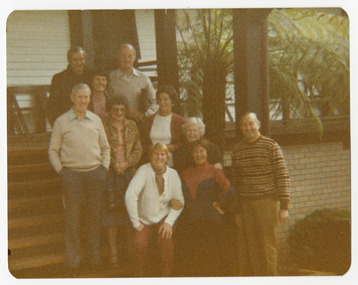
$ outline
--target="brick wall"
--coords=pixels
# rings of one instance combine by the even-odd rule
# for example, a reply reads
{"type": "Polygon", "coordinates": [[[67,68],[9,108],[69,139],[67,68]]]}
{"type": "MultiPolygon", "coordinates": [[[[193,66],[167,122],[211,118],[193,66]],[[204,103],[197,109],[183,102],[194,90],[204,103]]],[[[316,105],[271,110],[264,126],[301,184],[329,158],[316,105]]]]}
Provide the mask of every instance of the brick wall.
{"type": "Polygon", "coordinates": [[[292,196],[289,209],[290,215],[289,222],[278,227],[278,239],[279,255],[282,260],[287,256],[288,247],[286,240],[290,227],[298,220],[318,209],[329,208],[350,209],[351,201],[351,187],[350,150],[344,148],[342,143],[338,142],[327,143],[307,145],[287,146],[282,147],[286,163],[289,171],[291,182],[291,192],[292,196]]]}
{"type": "MultiPolygon", "coordinates": [[[[343,143],[337,142],[331,143],[313,144],[289,146],[282,146],[285,160],[289,171],[291,183],[291,200],[289,208],[290,217],[287,223],[278,225],[278,242],[279,258],[281,262],[288,256],[288,245],[286,241],[290,228],[298,220],[318,209],[329,208],[350,209],[351,201],[351,188],[350,149],[344,149],[343,143]]],[[[224,153],[224,166],[229,168],[231,164],[231,152],[224,153]]]]}

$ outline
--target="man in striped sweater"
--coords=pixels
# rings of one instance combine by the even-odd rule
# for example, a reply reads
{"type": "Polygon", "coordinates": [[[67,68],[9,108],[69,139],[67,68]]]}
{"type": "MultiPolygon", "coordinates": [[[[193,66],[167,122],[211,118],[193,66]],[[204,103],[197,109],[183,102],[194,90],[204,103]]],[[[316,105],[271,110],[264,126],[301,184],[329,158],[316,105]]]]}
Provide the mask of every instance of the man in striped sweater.
{"type": "Polygon", "coordinates": [[[290,197],[289,188],[289,177],[281,149],[275,141],[260,134],[260,122],[255,113],[246,113],[241,117],[240,124],[240,128],[245,138],[233,148],[232,155],[232,183],[236,191],[237,210],[236,222],[239,228],[239,275],[244,276],[273,276],[277,274],[277,262],[276,231],[277,221],[284,223],[288,217],[288,206],[290,197]]]}

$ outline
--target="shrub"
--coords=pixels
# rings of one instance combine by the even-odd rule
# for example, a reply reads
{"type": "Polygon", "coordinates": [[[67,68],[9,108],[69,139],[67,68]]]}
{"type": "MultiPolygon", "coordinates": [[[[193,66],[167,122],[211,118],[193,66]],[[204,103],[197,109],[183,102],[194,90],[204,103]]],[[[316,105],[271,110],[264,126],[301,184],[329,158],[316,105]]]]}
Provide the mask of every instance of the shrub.
{"type": "Polygon", "coordinates": [[[351,258],[351,241],[350,218],[350,211],[335,209],[323,209],[316,211],[295,223],[295,225],[291,228],[288,240],[292,261],[301,268],[306,269],[333,272],[342,275],[347,272],[350,266],[351,258]]]}

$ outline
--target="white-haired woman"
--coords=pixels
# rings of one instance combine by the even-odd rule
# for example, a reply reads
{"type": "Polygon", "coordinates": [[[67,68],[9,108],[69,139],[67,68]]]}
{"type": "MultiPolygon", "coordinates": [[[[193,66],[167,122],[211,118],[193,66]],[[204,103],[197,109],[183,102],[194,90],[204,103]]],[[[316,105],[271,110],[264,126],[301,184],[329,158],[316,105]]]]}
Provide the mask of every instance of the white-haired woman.
{"type": "MultiPolygon", "coordinates": [[[[174,167],[180,175],[186,167],[187,168],[194,165],[194,161],[189,151],[190,146],[192,143],[202,139],[205,133],[205,125],[201,119],[196,117],[191,117],[182,125],[183,132],[186,138],[186,142],[176,151],[176,155],[173,157],[174,167]]],[[[208,141],[210,147],[210,151],[208,154],[208,162],[216,167],[214,168],[223,169],[222,164],[223,160],[222,153],[218,146],[208,141]]]]}

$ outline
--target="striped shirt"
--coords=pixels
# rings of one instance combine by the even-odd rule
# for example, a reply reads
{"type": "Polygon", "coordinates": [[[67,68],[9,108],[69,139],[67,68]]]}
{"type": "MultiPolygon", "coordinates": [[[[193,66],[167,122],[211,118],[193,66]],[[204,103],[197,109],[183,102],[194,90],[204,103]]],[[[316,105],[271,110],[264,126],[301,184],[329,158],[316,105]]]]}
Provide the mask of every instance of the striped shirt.
{"type": "Polygon", "coordinates": [[[255,141],[250,143],[245,140],[243,140],[234,147],[232,153],[232,183],[238,195],[246,197],[259,197],[264,195],[273,194],[277,196],[281,203],[281,209],[287,209],[290,197],[289,186],[290,182],[288,172],[286,167],[281,149],[275,141],[262,135],[255,141]]]}

